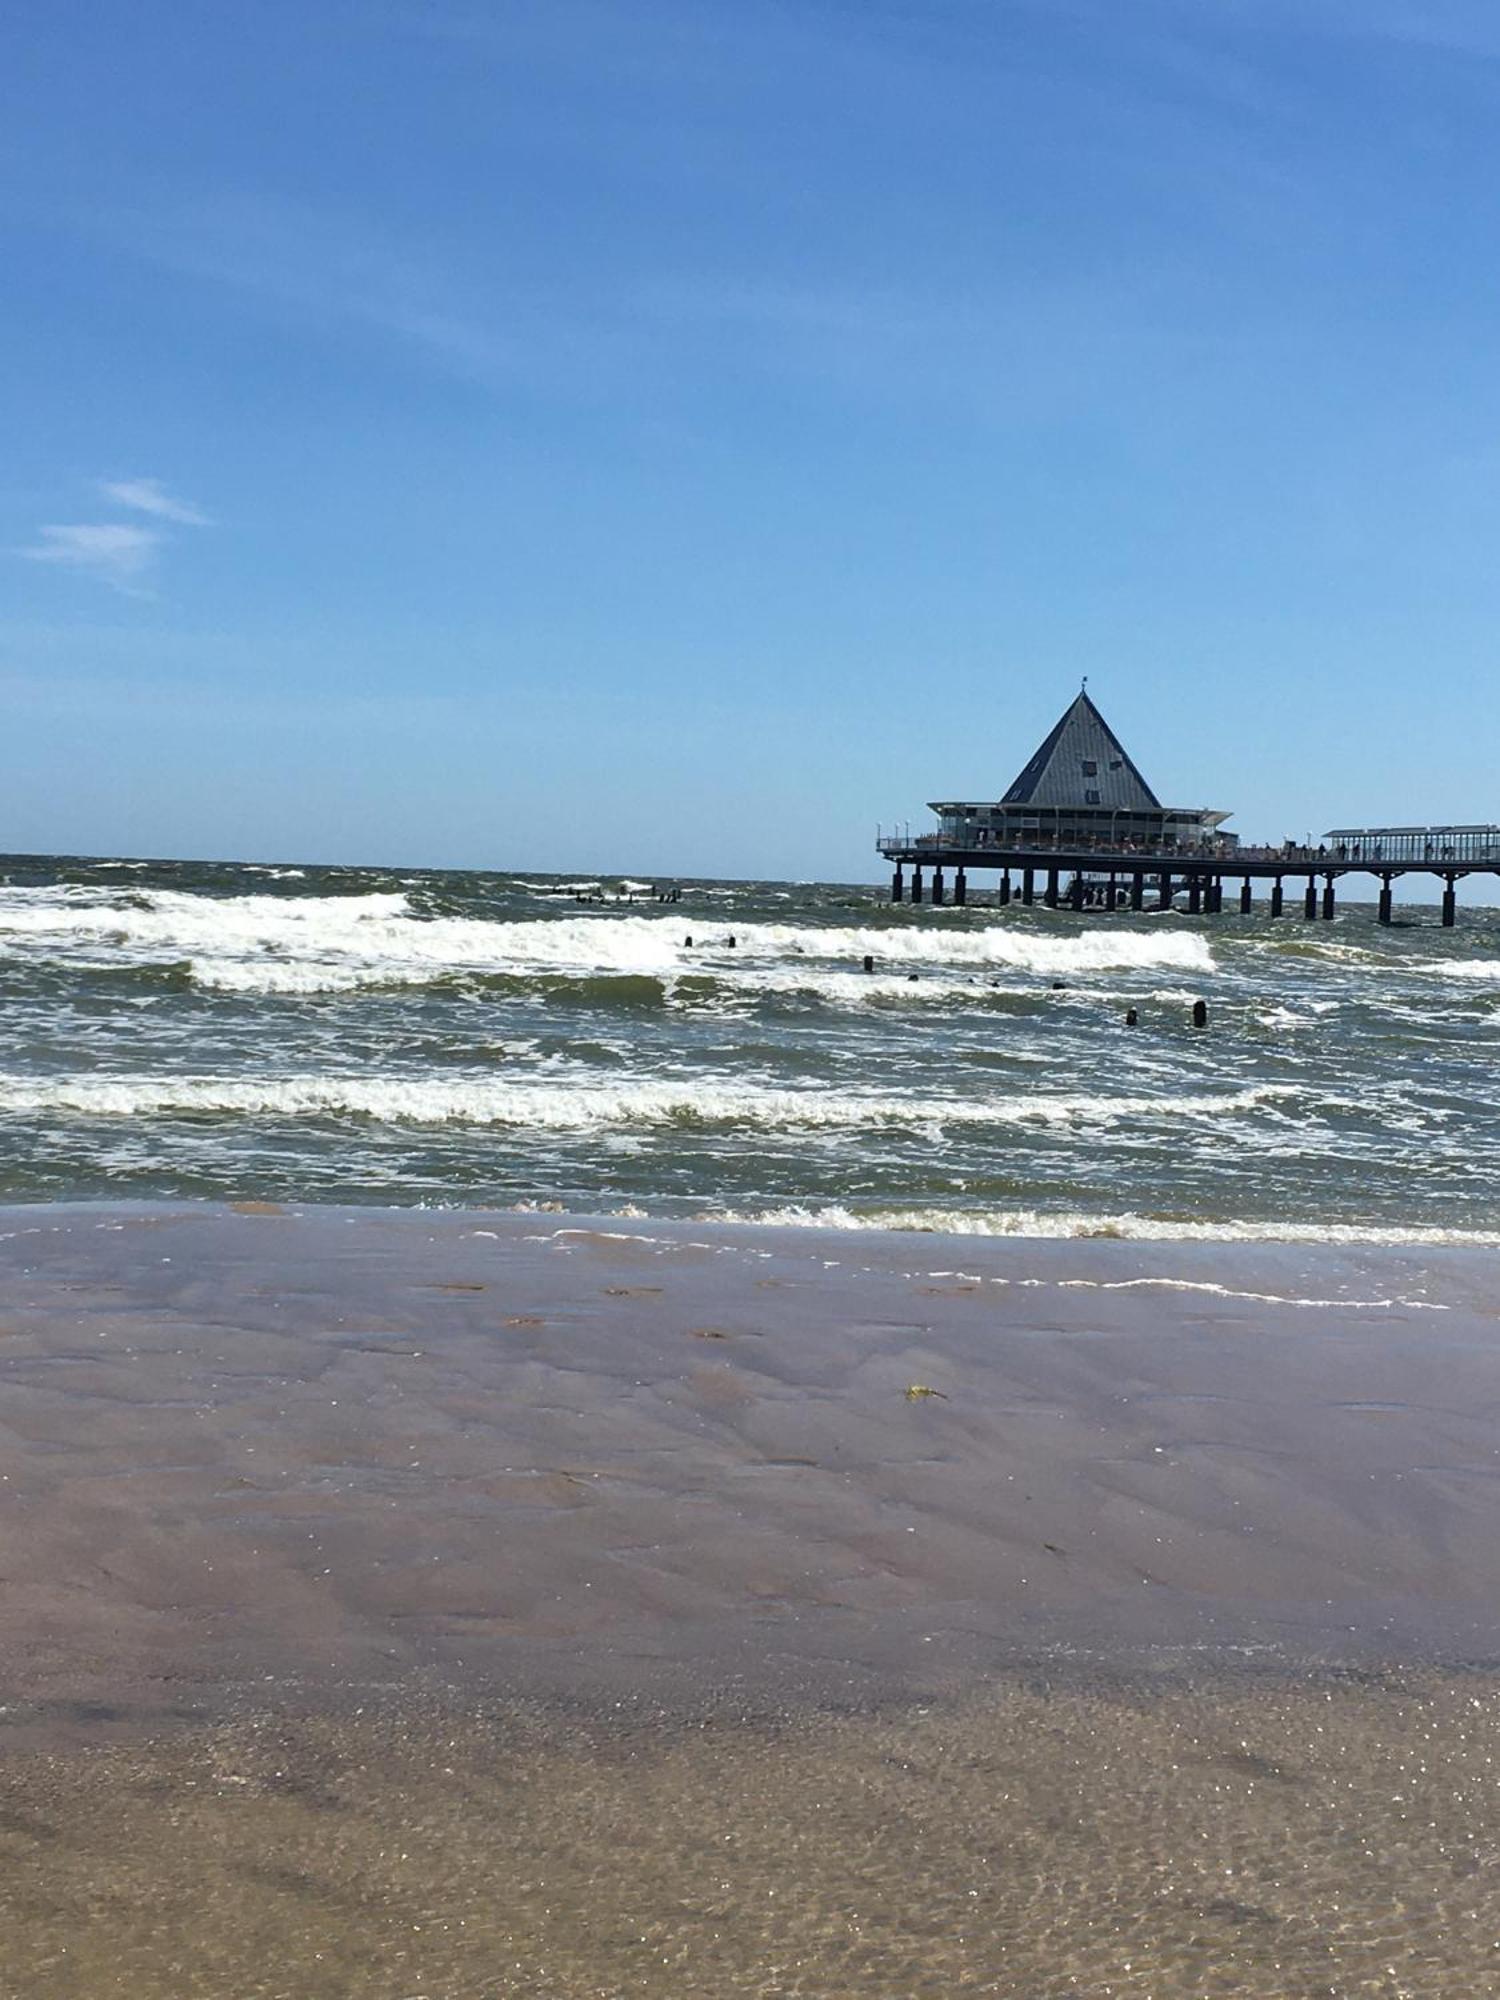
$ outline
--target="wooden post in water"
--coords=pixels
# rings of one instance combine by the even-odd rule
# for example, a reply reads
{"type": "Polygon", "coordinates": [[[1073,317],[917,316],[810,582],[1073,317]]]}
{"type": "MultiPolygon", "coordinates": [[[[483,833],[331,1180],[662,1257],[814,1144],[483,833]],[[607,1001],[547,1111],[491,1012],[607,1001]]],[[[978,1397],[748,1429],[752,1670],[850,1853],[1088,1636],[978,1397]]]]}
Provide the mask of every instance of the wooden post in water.
{"type": "Polygon", "coordinates": [[[1069,905],[1075,911],[1081,911],[1084,906],[1084,897],[1085,887],[1084,878],[1081,870],[1077,870],[1074,874],[1069,889],[1069,905]]]}
{"type": "Polygon", "coordinates": [[[1106,894],[1106,908],[1111,913],[1115,912],[1117,905],[1117,876],[1112,872],[1108,879],[1106,894]]]}
{"type": "Polygon", "coordinates": [[[1312,920],[1316,919],[1318,912],[1316,877],[1310,873],[1307,879],[1307,883],[1304,898],[1304,920],[1312,920]]]}
{"type": "Polygon", "coordinates": [[[1187,887],[1189,914],[1201,914],[1203,905],[1203,891],[1201,878],[1195,873],[1189,876],[1187,887]]]}
{"type": "Polygon", "coordinates": [[[944,874],[941,866],[935,866],[933,873],[931,891],[931,901],[934,905],[941,906],[945,900],[945,883],[944,874]]]}
{"type": "Polygon", "coordinates": [[[954,901],[956,905],[965,905],[967,897],[967,884],[965,871],[961,865],[956,872],[954,886],[954,901]]]}
{"type": "Polygon", "coordinates": [[[1059,889],[1059,870],[1055,867],[1050,867],[1047,872],[1047,880],[1044,895],[1045,905],[1049,908],[1056,908],[1058,903],[1059,889]]]}
{"type": "Polygon", "coordinates": [[[891,887],[891,901],[898,904],[902,902],[904,897],[904,876],[902,867],[898,865],[894,870],[891,887]]]}
{"type": "Polygon", "coordinates": [[[1454,927],[1456,920],[1456,875],[1449,873],[1444,877],[1446,885],[1442,900],[1442,915],[1441,919],[1443,927],[1454,927]]]}
{"type": "Polygon", "coordinates": [[[1252,913],[1253,907],[1253,899],[1251,878],[1247,876],[1243,879],[1240,895],[1239,909],[1242,915],[1248,915],[1252,913]]]}
{"type": "Polygon", "coordinates": [[[920,904],[923,899],[923,884],[921,866],[916,864],[913,868],[910,890],[910,901],[914,904],[920,904]]]}
{"type": "Polygon", "coordinates": [[[1032,907],[1035,899],[1034,870],[1028,866],[1022,870],[1021,899],[1025,907],[1032,907]]]}
{"type": "Polygon", "coordinates": [[[1130,892],[1130,907],[1132,911],[1142,911],[1144,903],[1144,876],[1141,870],[1137,870],[1132,874],[1130,892]]]}
{"type": "Polygon", "coordinates": [[[1322,916],[1324,920],[1333,921],[1335,914],[1335,878],[1331,873],[1325,876],[1325,883],[1322,900],[1322,916]]]}
{"type": "Polygon", "coordinates": [[[1011,872],[1007,869],[1003,872],[998,894],[998,902],[1001,907],[1007,906],[1011,902],[1012,893],[1011,872]]]}
{"type": "Polygon", "coordinates": [[[1284,907],[1284,887],[1282,878],[1278,875],[1274,880],[1270,902],[1270,908],[1269,913],[1272,918],[1279,918],[1283,915],[1284,907]]]}
{"type": "Polygon", "coordinates": [[[1378,902],[1378,922],[1383,925],[1390,925],[1392,921],[1392,876],[1388,873],[1381,876],[1381,886],[1378,902]]]}
{"type": "Polygon", "coordinates": [[[1172,907],[1173,894],[1174,890],[1173,879],[1170,871],[1163,870],[1159,877],[1159,909],[1164,911],[1172,907]]]}

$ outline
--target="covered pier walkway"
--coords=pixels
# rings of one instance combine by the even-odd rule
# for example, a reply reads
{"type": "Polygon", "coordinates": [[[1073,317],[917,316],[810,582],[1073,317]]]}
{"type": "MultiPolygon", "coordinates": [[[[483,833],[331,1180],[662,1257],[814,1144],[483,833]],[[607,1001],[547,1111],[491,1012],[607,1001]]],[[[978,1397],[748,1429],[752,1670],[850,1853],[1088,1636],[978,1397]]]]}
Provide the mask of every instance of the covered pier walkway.
{"type": "Polygon", "coordinates": [[[1376,911],[1381,924],[1392,922],[1393,883],[1410,874],[1430,875],[1440,887],[1441,924],[1449,928],[1456,922],[1458,882],[1475,872],[1500,876],[1500,825],[1335,829],[1316,846],[1246,847],[1226,842],[1148,852],[1131,843],[1095,842],[1000,844],[985,840],[957,845],[943,834],[881,836],[878,849],[893,865],[891,901],[966,904],[971,872],[999,874],[995,903],[1138,911],[1171,908],[1182,894],[1189,913],[1211,916],[1224,912],[1226,887],[1239,914],[1252,913],[1257,883],[1264,886],[1270,917],[1286,915],[1288,895],[1306,920],[1334,918],[1340,881],[1347,876],[1367,876],[1377,883],[1376,911]]]}

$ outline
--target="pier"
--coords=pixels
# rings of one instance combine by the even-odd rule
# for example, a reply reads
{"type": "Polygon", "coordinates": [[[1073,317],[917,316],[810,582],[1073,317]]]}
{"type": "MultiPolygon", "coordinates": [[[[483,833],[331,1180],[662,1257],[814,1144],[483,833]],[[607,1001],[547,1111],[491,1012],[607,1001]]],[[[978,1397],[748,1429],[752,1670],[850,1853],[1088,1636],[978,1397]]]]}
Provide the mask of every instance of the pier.
{"type": "Polygon", "coordinates": [[[1393,883],[1408,874],[1428,874],[1440,885],[1441,924],[1456,924],[1458,882],[1476,872],[1500,877],[1500,825],[1334,828],[1316,844],[1246,845],[1222,827],[1230,813],[1204,808],[1164,808],[1084,689],[1054,726],[1005,795],[997,802],[933,802],[939,825],[933,833],[877,836],[878,851],[892,864],[891,901],[967,904],[972,873],[995,877],[994,904],[1136,911],[1171,909],[1183,895],[1188,913],[1212,918],[1229,909],[1250,915],[1259,884],[1271,918],[1299,913],[1307,921],[1333,920],[1343,878],[1362,875],[1376,881],[1378,922],[1392,922],[1393,883]]]}

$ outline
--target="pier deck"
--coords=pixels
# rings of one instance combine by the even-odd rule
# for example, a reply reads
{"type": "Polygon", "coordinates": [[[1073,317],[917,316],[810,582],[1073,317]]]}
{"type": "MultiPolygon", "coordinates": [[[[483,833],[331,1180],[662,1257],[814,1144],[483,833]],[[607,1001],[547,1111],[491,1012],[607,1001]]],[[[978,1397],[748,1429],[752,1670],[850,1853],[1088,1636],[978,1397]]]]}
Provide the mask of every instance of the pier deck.
{"type": "Polygon", "coordinates": [[[1441,922],[1449,928],[1456,922],[1457,882],[1473,873],[1500,876],[1500,826],[1338,829],[1317,846],[1244,847],[1229,841],[1145,851],[1131,843],[956,843],[942,834],[881,836],[877,848],[894,865],[891,900],[942,904],[950,900],[966,904],[972,871],[999,873],[997,903],[1140,910],[1172,907],[1179,892],[1186,893],[1188,912],[1215,916],[1224,910],[1224,883],[1237,885],[1236,908],[1247,915],[1253,907],[1255,882],[1270,884],[1269,911],[1274,918],[1285,913],[1287,879],[1292,879],[1305,919],[1333,919],[1339,879],[1361,874],[1378,880],[1377,912],[1380,923],[1392,921],[1392,884],[1408,874],[1428,874],[1441,884],[1441,922]]]}

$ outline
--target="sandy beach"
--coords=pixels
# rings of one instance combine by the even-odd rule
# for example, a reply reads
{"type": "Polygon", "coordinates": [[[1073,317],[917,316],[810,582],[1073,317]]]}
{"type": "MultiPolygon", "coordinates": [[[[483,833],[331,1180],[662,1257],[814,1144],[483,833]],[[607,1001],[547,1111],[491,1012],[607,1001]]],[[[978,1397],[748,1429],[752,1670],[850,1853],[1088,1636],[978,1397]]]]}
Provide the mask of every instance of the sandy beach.
{"type": "Polygon", "coordinates": [[[1484,1250],[1035,1242],[248,1204],[10,1209],[0,1216],[0,1665],[5,1749],[0,1987],[20,1994],[365,1995],[780,1993],[1468,1993],[1499,1932],[1492,1757],[1500,1749],[1497,1262],[1484,1250]]]}

